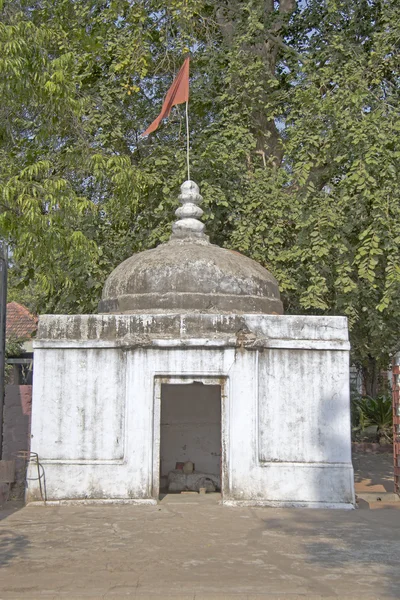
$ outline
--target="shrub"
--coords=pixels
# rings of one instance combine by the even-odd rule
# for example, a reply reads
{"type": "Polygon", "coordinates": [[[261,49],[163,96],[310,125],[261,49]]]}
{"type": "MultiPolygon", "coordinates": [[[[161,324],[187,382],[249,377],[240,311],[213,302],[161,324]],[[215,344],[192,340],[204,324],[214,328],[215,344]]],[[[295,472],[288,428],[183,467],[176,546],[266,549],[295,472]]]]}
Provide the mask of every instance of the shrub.
{"type": "Polygon", "coordinates": [[[381,395],[374,398],[369,396],[365,396],[357,397],[352,400],[352,428],[354,433],[363,432],[370,427],[376,427],[376,435],[378,443],[391,443],[392,439],[393,416],[392,407],[392,400],[390,396],[386,395],[381,395]]]}

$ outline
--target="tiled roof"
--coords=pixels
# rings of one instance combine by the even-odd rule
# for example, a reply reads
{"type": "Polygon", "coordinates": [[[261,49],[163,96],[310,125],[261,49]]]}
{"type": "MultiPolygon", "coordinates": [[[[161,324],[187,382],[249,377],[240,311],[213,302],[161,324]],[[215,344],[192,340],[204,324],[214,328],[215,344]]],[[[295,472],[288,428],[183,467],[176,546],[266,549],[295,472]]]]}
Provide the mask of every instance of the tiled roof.
{"type": "Polygon", "coordinates": [[[38,318],[31,314],[27,308],[13,301],[7,304],[6,329],[6,338],[13,337],[22,340],[30,339],[37,329],[37,324],[38,318]]]}

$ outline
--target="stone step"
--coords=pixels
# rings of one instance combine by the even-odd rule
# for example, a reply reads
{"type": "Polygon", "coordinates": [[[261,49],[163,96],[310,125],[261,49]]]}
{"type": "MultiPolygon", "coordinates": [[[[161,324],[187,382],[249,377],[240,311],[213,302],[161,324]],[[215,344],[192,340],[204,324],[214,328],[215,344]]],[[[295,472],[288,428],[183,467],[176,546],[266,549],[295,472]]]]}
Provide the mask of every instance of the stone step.
{"type": "Polygon", "coordinates": [[[356,500],[361,499],[367,502],[384,502],[395,503],[400,502],[400,497],[398,494],[390,492],[363,492],[361,493],[356,493],[356,500]]]}

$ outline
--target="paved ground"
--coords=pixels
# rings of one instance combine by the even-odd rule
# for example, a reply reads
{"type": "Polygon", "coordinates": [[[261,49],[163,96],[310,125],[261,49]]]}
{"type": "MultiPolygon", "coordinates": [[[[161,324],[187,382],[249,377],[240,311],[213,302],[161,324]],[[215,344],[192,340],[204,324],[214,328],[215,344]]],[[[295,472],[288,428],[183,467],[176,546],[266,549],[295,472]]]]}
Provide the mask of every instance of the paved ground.
{"type": "Polygon", "coordinates": [[[191,599],[266,598],[294,600],[298,598],[373,599],[400,598],[400,512],[393,510],[371,510],[336,511],[295,509],[229,508],[218,505],[218,495],[197,496],[165,496],[159,507],[122,505],[45,507],[29,506],[7,515],[0,524],[0,561],[3,567],[0,573],[0,598],[130,598],[178,598],[191,599]]]}
{"type": "Polygon", "coordinates": [[[388,453],[382,454],[368,454],[356,453],[352,455],[355,474],[355,492],[357,496],[359,508],[380,509],[388,507],[395,509],[400,510],[400,499],[398,495],[394,493],[393,468],[393,455],[388,453]]]}
{"type": "MultiPolygon", "coordinates": [[[[8,503],[0,515],[0,599],[74,598],[118,598],[215,600],[242,599],[332,599],[339,600],[400,598],[400,510],[400,503],[361,502],[363,508],[384,508],[380,510],[327,511],[323,510],[248,508],[227,508],[218,504],[219,495],[167,495],[157,507],[120,505],[40,507],[8,503]]],[[[382,495],[393,492],[391,455],[354,455],[356,493],[376,493],[382,495]]]]}
{"type": "Polygon", "coordinates": [[[392,493],[394,488],[393,477],[393,455],[388,453],[382,454],[375,454],[353,453],[353,463],[355,474],[355,486],[356,492],[373,492],[392,493]]]}

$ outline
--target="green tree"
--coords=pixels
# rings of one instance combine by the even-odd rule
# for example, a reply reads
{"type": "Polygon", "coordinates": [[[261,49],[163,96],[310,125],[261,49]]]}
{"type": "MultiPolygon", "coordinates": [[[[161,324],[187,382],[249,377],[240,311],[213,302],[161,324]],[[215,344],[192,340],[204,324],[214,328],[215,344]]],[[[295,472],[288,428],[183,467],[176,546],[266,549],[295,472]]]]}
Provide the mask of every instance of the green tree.
{"type": "Polygon", "coordinates": [[[191,52],[191,130],[192,176],[199,184],[205,200],[208,230],[215,241],[246,253],[268,267],[279,280],[287,313],[344,314],[349,317],[354,359],[365,371],[369,394],[375,394],[377,374],[397,347],[399,335],[400,230],[399,199],[399,66],[400,10],[396,0],[334,0],[298,2],[291,0],[171,0],[111,1],[79,0],[5,1],[2,6],[0,29],[0,59],[2,104],[0,108],[0,230],[12,247],[12,294],[30,293],[37,311],[84,312],[95,310],[105,278],[115,265],[131,254],[168,238],[179,185],[185,178],[184,114],[179,106],[158,132],[143,140],[139,135],[158,113],[164,95],[188,48],[191,52]]]}

